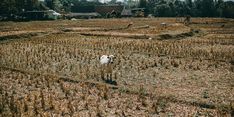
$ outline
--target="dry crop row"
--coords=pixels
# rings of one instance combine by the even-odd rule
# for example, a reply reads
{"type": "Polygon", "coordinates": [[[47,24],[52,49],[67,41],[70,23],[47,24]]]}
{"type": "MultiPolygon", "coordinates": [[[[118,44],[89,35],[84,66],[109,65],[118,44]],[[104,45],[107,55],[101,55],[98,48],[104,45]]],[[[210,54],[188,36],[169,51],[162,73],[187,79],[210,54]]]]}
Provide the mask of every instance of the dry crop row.
{"type": "MultiPolygon", "coordinates": [[[[127,38],[111,37],[82,36],[75,33],[65,32],[53,34],[41,37],[33,37],[29,39],[1,42],[0,51],[0,78],[0,113],[4,116],[231,116],[234,107],[233,102],[234,92],[234,61],[233,34],[223,34],[228,33],[233,30],[224,27],[227,31],[212,31],[215,26],[219,30],[220,24],[210,26],[202,23],[206,21],[208,23],[216,22],[220,23],[223,20],[215,19],[206,19],[202,21],[194,18],[193,23],[201,23],[203,29],[211,31],[207,31],[207,35],[203,37],[191,37],[179,40],[166,40],[162,41],[156,40],[131,39],[127,38]],[[104,74],[100,71],[99,57],[104,54],[112,54],[117,57],[113,65],[113,76],[118,85],[119,89],[112,89],[107,87],[102,79],[104,74]],[[75,81],[91,81],[91,83],[85,82],[72,82],[67,78],[71,78],[75,81]],[[92,82],[100,82],[100,86],[92,82]],[[57,77],[64,77],[63,81],[57,77]]],[[[47,23],[51,28],[46,30],[58,29],[62,27],[79,26],[110,28],[116,28],[108,24],[120,22],[120,27],[125,26],[129,23],[130,19],[118,20],[116,19],[104,21],[102,19],[82,21],[80,20],[73,22],[69,21],[43,22],[29,22],[28,25],[20,27],[23,23],[5,23],[18,30],[22,29],[29,30],[34,30],[47,27],[47,23]]],[[[167,18],[163,20],[157,19],[131,19],[138,26],[145,25],[145,22],[150,25],[158,25],[164,20],[170,23],[174,22],[174,19],[167,18]]],[[[196,28],[197,24],[191,26],[196,28]]],[[[4,23],[3,27],[8,28],[4,23]]]]}

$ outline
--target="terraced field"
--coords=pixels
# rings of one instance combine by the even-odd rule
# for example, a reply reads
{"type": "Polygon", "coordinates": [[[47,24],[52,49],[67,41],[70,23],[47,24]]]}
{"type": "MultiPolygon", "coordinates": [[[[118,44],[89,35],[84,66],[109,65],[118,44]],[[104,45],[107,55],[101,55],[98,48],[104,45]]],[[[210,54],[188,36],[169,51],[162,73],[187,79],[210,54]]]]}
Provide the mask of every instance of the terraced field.
{"type": "Polygon", "coordinates": [[[143,19],[92,19],[94,20],[61,21],[7,22],[0,22],[0,103],[0,113],[2,117],[15,116],[75,116],[73,117],[118,116],[154,117],[161,116],[216,116],[229,117],[234,116],[234,22],[232,19],[200,18],[193,18],[191,24],[187,26],[173,18],[165,18],[143,19]],[[106,80],[107,74],[101,71],[99,60],[100,56],[105,54],[117,56],[112,66],[112,81],[106,80]],[[160,25],[163,21],[167,25],[160,25]]]}

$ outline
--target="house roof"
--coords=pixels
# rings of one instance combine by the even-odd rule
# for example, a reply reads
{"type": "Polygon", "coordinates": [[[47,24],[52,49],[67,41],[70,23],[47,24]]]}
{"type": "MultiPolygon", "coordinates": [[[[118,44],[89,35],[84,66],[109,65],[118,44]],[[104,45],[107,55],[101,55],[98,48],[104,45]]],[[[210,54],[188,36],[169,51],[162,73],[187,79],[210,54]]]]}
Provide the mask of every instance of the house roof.
{"type": "Polygon", "coordinates": [[[105,14],[113,12],[113,11],[121,13],[123,11],[124,7],[123,5],[100,5],[95,7],[95,11],[101,14],[105,14]]]}
{"type": "Polygon", "coordinates": [[[134,8],[130,10],[132,10],[132,11],[145,10],[145,8],[134,8]]]}
{"type": "Polygon", "coordinates": [[[91,12],[93,13],[71,13],[67,15],[71,17],[80,16],[94,16],[95,17],[100,16],[100,14],[95,12],[91,12]]]}
{"type": "Polygon", "coordinates": [[[122,16],[132,16],[132,13],[130,9],[124,9],[121,13],[122,16]]]}

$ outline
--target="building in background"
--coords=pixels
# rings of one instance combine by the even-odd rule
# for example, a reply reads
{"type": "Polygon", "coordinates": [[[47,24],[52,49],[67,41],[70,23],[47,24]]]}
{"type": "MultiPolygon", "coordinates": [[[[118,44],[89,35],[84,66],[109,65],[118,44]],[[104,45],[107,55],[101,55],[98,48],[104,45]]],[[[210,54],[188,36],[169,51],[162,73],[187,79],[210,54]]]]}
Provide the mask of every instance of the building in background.
{"type": "Polygon", "coordinates": [[[124,8],[124,5],[118,4],[111,4],[107,5],[99,5],[95,7],[95,11],[103,16],[107,18],[114,17],[121,17],[121,14],[124,8]]]}

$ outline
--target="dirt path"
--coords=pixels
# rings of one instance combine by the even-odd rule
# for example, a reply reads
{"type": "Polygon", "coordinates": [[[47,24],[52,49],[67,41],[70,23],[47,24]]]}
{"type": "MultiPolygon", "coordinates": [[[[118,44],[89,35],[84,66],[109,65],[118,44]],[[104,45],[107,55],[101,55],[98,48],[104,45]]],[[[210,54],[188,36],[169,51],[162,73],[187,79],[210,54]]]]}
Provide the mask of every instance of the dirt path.
{"type": "Polygon", "coordinates": [[[96,32],[76,32],[79,34],[87,36],[104,36],[121,37],[129,38],[140,39],[155,39],[159,40],[176,39],[182,39],[188,37],[196,36],[199,35],[203,35],[203,32],[200,30],[192,30],[188,32],[179,33],[175,34],[146,34],[129,33],[112,32],[100,32],[94,31],[96,32]]]}

